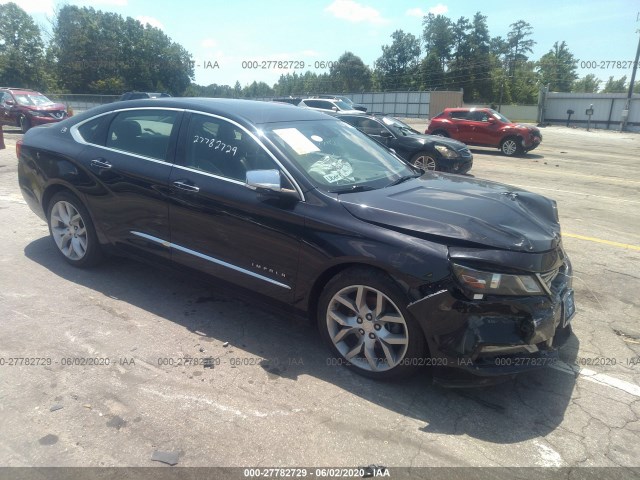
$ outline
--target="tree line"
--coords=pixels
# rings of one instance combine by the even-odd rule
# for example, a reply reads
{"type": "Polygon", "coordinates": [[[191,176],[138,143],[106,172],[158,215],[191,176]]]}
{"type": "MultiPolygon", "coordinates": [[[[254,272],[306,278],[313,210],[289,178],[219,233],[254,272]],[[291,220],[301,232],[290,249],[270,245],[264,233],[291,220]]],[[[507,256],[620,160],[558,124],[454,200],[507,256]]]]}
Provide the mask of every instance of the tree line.
{"type": "Polygon", "coordinates": [[[428,14],[423,18],[422,29],[417,36],[399,29],[392,33],[389,43],[381,47],[381,54],[370,68],[353,52],[344,52],[323,74],[310,71],[283,74],[274,85],[256,81],[244,86],[237,82],[232,86],[214,84],[203,86],[194,83],[194,63],[191,54],[159,29],[131,18],[86,7],[66,5],[58,10],[51,21],[51,32],[43,32],[28,14],[14,3],[0,4],[0,85],[15,86],[62,93],[117,94],[130,90],[163,91],[176,95],[244,98],[346,92],[407,90],[464,90],[464,102],[536,104],[540,87],[548,84],[550,91],[605,93],[627,92],[627,76],[604,82],[591,73],[579,79],[576,73],[578,63],[565,41],[556,41],[545,55],[536,60],[530,58],[534,48],[533,27],[523,19],[512,23],[506,37],[491,37],[486,17],[478,11],[472,18],[462,17],[455,21],[443,15],[428,14]]]}

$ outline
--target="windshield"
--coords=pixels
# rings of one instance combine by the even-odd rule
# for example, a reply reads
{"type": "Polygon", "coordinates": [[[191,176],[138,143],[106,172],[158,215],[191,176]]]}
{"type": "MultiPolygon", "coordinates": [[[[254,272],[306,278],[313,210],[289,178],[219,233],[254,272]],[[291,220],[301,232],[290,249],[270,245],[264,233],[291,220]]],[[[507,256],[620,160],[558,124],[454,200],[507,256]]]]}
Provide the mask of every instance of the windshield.
{"type": "Polygon", "coordinates": [[[386,116],[382,118],[383,123],[392,130],[396,134],[405,136],[410,135],[420,134],[420,133],[408,125],[401,121],[393,117],[386,116]]]}
{"type": "Polygon", "coordinates": [[[37,106],[50,105],[54,103],[45,96],[41,94],[13,94],[16,100],[20,105],[31,106],[37,106]]]}
{"type": "Polygon", "coordinates": [[[346,97],[340,96],[339,97],[335,97],[337,98],[343,102],[351,107],[354,104],[352,100],[346,97]]]}
{"type": "Polygon", "coordinates": [[[341,121],[320,120],[314,121],[289,122],[266,124],[263,130],[266,136],[303,170],[317,187],[326,191],[336,191],[345,192],[358,189],[381,188],[401,178],[416,173],[410,167],[377,143],[350,125],[341,121]]]}
{"type": "Polygon", "coordinates": [[[341,110],[350,110],[352,109],[350,105],[345,102],[341,100],[335,100],[333,103],[341,110]]]}
{"type": "Polygon", "coordinates": [[[494,110],[491,110],[491,112],[495,118],[496,118],[502,122],[505,123],[512,123],[509,119],[500,113],[494,110]]]}

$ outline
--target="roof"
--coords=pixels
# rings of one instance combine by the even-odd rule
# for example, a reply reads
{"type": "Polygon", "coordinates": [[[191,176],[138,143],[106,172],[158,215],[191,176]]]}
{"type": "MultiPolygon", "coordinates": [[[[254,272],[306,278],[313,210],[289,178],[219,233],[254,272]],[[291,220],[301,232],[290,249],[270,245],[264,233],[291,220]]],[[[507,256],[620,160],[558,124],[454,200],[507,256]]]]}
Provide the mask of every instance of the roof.
{"type": "Polygon", "coordinates": [[[180,97],[131,100],[104,105],[87,111],[87,118],[97,114],[122,108],[159,107],[197,110],[213,114],[217,114],[241,123],[260,124],[277,122],[313,120],[329,120],[330,116],[318,111],[311,110],[284,103],[256,101],[250,100],[194,97],[190,98],[180,97]]]}

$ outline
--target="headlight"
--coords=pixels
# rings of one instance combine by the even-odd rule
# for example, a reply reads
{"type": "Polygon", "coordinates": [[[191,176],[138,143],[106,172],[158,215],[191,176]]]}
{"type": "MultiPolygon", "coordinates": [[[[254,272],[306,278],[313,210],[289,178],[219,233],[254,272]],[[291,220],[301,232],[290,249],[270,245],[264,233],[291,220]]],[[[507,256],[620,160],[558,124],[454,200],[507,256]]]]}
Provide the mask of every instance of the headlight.
{"type": "Polygon", "coordinates": [[[493,295],[543,295],[546,293],[534,275],[518,275],[488,272],[482,271],[459,265],[454,264],[453,269],[457,278],[464,287],[474,293],[493,295]]]}
{"type": "Polygon", "coordinates": [[[446,158],[455,158],[458,156],[457,152],[444,145],[435,145],[435,149],[442,155],[446,158]]]}
{"type": "Polygon", "coordinates": [[[27,113],[32,116],[40,116],[41,114],[41,112],[32,110],[28,110],[27,113]]]}

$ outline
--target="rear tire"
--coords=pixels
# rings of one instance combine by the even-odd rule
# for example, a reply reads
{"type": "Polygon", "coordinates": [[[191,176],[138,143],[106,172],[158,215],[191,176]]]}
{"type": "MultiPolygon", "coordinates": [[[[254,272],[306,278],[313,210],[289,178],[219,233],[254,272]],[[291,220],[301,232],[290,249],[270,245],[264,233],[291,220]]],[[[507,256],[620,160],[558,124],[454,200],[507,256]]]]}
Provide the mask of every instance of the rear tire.
{"type": "Polygon", "coordinates": [[[47,208],[47,216],[50,235],[57,250],[68,263],[78,268],[86,268],[96,265],[102,258],[102,254],[94,226],[88,212],[80,200],[70,192],[63,191],[56,194],[51,199],[47,208]]]}
{"type": "Polygon", "coordinates": [[[503,139],[500,145],[500,148],[503,154],[507,156],[518,156],[523,154],[524,150],[521,141],[516,137],[508,137],[503,139]]]}
{"type": "Polygon", "coordinates": [[[334,277],[325,287],[320,297],[318,307],[318,322],[321,335],[334,355],[335,365],[349,365],[354,372],[367,377],[380,380],[394,380],[410,376],[419,370],[425,351],[425,338],[417,321],[405,308],[410,302],[409,298],[391,278],[378,270],[364,267],[345,270],[334,277]]]}

